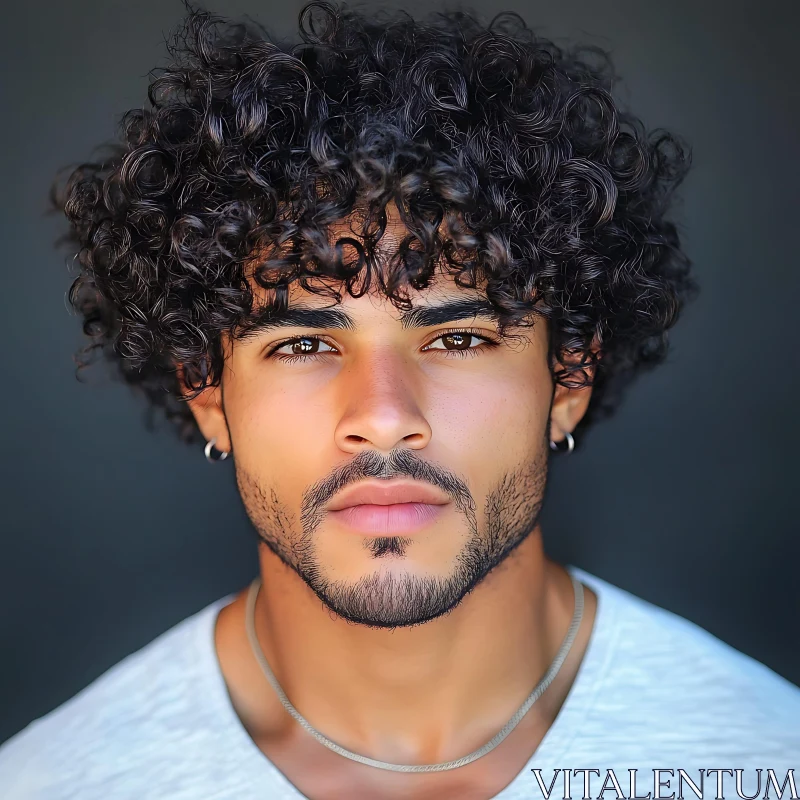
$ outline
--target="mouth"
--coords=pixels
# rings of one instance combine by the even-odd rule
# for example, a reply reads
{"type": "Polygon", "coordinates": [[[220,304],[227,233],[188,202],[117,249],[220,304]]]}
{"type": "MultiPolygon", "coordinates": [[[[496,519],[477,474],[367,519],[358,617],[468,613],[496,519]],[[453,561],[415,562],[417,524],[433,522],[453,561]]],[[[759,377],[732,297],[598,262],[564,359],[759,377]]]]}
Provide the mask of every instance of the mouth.
{"type": "Polygon", "coordinates": [[[376,536],[407,535],[423,529],[435,522],[444,511],[446,504],[436,504],[420,502],[403,502],[384,505],[372,504],[359,504],[328,512],[328,518],[355,532],[376,536]]]}

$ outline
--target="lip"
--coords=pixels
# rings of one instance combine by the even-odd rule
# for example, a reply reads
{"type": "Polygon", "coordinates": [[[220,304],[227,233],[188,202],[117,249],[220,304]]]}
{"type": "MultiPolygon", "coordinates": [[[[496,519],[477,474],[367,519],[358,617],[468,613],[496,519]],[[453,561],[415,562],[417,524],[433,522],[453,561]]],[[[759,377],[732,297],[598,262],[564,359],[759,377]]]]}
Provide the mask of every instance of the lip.
{"type": "Polygon", "coordinates": [[[352,530],[372,535],[406,535],[424,528],[439,518],[451,500],[432,485],[413,481],[383,481],[377,482],[361,483],[348,488],[335,497],[328,506],[328,517],[352,530]]]}
{"type": "Polygon", "coordinates": [[[347,488],[335,496],[326,509],[332,512],[363,505],[387,506],[397,504],[421,504],[437,506],[445,505],[450,502],[449,498],[432,485],[413,481],[391,481],[383,480],[379,482],[366,482],[357,484],[347,488]]]}

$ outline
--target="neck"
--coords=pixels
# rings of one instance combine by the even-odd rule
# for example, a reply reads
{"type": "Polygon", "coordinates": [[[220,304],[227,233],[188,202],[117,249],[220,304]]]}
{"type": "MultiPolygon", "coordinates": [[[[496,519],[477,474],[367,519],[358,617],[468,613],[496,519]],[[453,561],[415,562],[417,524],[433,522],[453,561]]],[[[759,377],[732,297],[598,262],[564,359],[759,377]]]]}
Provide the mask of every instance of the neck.
{"type": "MultiPolygon", "coordinates": [[[[484,744],[507,722],[548,669],[565,636],[574,612],[574,594],[566,572],[544,556],[539,527],[501,565],[488,576],[451,613],[416,627],[382,630],[349,623],[333,615],[295,574],[262,545],[260,561],[263,582],[256,607],[256,628],[261,646],[283,690],[310,724],[347,748],[381,760],[411,763],[434,763],[459,757],[484,744]]],[[[287,718],[244,641],[243,609],[237,609],[218,624],[217,642],[221,665],[236,709],[253,736],[277,726],[287,729],[287,718]]],[[[546,731],[570,687],[557,679],[525,717],[546,731]]]]}

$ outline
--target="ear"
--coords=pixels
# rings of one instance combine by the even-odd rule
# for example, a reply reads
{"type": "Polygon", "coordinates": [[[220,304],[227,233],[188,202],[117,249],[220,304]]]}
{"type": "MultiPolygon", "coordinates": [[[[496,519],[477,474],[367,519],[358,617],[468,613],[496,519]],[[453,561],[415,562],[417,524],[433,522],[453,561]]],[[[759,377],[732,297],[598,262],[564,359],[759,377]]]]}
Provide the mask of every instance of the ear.
{"type": "MultiPolygon", "coordinates": [[[[222,404],[222,386],[218,385],[208,387],[192,399],[186,401],[206,441],[216,439],[214,447],[218,450],[228,452],[232,449],[227,423],[222,404]]],[[[183,368],[181,364],[177,370],[177,377],[181,391],[185,394],[189,394],[190,390],[186,387],[183,368]]]]}
{"type": "MultiPolygon", "coordinates": [[[[592,393],[592,385],[585,385],[579,388],[569,388],[556,382],[550,417],[550,439],[554,442],[562,442],[566,437],[566,433],[573,431],[585,414],[588,408],[592,393]]],[[[592,378],[595,372],[595,366],[587,365],[583,368],[588,380],[592,378]]],[[[563,357],[560,364],[579,363],[579,357],[563,357]]],[[[580,378],[580,373],[575,371],[573,380],[577,383],[580,378]]],[[[593,344],[592,349],[596,354],[600,347],[593,344]]]]}

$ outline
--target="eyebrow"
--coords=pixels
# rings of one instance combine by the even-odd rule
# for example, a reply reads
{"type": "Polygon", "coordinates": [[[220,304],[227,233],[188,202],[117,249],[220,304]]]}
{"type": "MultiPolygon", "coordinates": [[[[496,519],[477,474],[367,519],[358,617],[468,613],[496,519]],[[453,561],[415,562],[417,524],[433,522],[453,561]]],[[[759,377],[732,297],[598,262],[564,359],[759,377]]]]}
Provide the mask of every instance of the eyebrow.
{"type": "MultiPolygon", "coordinates": [[[[321,329],[330,328],[357,331],[356,321],[342,309],[330,308],[316,308],[298,305],[282,311],[267,309],[257,316],[254,321],[247,326],[247,330],[242,338],[246,338],[259,332],[288,327],[302,327],[308,329],[321,329]]],[[[497,320],[498,315],[489,302],[483,298],[471,298],[446,301],[435,305],[421,306],[402,312],[399,319],[402,328],[406,329],[427,327],[469,319],[479,316],[487,317],[497,320]]]]}

